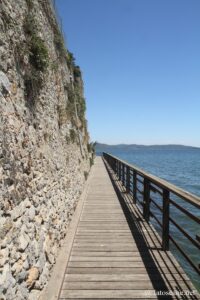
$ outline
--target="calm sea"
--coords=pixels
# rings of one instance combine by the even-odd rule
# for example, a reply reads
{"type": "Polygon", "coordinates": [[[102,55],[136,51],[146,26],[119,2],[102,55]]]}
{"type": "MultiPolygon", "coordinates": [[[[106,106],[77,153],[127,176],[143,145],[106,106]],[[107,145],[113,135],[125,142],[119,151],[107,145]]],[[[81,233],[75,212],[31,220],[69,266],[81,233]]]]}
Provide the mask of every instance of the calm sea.
{"type": "MultiPolygon", "coordinates": [[[[149,148],[143,148],[145,149],[134,150],[130,153],[124,153],[118,150],[114,151],[112,154],[128,162],[137,166],[150,173],[166,180],[196,195],[200,196],[200,149],[191,148],[191,149],[186,148],[173,150],[165,149],[158,149],[154,150],[149,148]]],[[[170,208],[170,213],[181,227],[188,231],[193,237],[195,240],[197,233],[200,237],[200,225],[192,221],[175,209],[170,208]]],[[[200,264],[200,251],[191,245],[186,238],[182,238],[182,234],[172,225],[170,227],[170,232],[176,239],[179,243],[196,263],[197,265],[200,264]]],[[[171,245],[171,250],[195,285],[200,292],[200,276],[196,274],[193,270],[185,261],[176,248],[171,245]]],[[[200,217],[200,211],[189,204],[183,203],[180,200],[176,199],[175,200],[199,217],[200,217]]],[[[156,209],[154,211],[161,220],[162,219],[156,209]]],[[[152,220],[153,224],[159,232],[157,224],[152,220]]]]}

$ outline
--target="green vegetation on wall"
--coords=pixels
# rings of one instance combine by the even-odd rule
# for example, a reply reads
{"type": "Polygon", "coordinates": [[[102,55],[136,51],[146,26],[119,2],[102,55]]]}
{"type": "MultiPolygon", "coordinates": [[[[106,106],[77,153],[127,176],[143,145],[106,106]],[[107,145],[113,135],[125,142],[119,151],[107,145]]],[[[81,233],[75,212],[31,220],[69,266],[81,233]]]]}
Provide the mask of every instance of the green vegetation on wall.
{"type": "Polygon", "coordinates": [[[44,42],[38,34],[39,30],[36,22],[33,16],[32,12],[33,6],[33,2],[30,0],[26,0],[28,8],[28,12],[25,18],[24,23],[24,30],[26,37],[27,43],[26,47],[27,53],[29,60],[29,67],[25,69],[24,76],[24,80],[25,94],[27,101],[30,106],[34,106],[36,98],[38,95],[43,85],[44,81],[44,74],[47,70],[49,65],[49,56],[47,47],[44,42]]]}
{"type": "Polygon", "coordinates": [[[57,53],[60,59],[61,57],[61,59],[64,58],[66,55],[66,51],[63,38],[60,32],[58,31],[60,30],[54,30],[54,43],[57,53]]]}
{"type": "Polygon", "coordinates": [[[79,77],[81,77],[81,71],[79,66],[75,65],[73,69],[74,77],[75,79],[79,77]]]}
{"type": "Polygon", "coordinates": [[[49,63],[48,51],[46,46],[45,44],[39,36],[35,35],[33,36],[32,36],[30,48],[30,62],[35,68],[35,69],[39,71],[44,72],[47,70],[49,63]]]}
{"type": "Polygon", "coordinates": [[[49,58],[48,51],[47,47],[44,42],[38,34],[38,28],[35,20],[31,13],[29,12],[25,19],[24,24],[24,30],[27,37],[29,54],[30,62],[35,69],[39,71],[44,72],[47,70],[49,63],[49,58]]]}
{"type": "Polygon", "coordinates": [[[73,67],[75,64],[75,59],[73,55],[74,54],[69,51],[68,50],[66,54],[66,58],[67,64],[69,69],[73,68],[73,67]]]}
{"type": "MultiPolygon", "coordinates": [[[[25,65],[22,73],[24,78],[25,95],[29,106],[34,106],[36,102],[35,102],[44,84],[45,74],[49,67],[56,73],[59,69],[59,65],[62,63],[66,63],[70,74],[70,82],[64,85],[65,90],[67,94],[67,100],[65,105],[59,105],[57,111],[59,120],[58,125],[60,127],[70,121],[76,133],[80,130],[84,131],[84,136],[86,136],[86,140],[88,140],[87,126],[87,122],[85,118],[86,102],[83,96],[83,85],[80,67],[76,64],[74,56],[70,51],[66,50],[64,39],[62,35],[62,31],[59,27],[58,23],[52,15],[52,13],[48,4],[48,0],[41,1],[40,4],[47,17],[47,19],[52,28],[53,34],[53,41],[57,57],[54,61],[50,62],[50,60],[47,46],[39,34],[40,29],[34,16],[34,0],[26,0],[27,8],[27,13],[24,20],[24,31],[27,43],[19,61],[21,61],[20,67],[23,67],[23,60],[24,56],[28,56],[29,66],[25,65]]],[[[75,134],[71,132],[69,137],[73,142],[75,139],[75,134]]],[[[20,44],[19,46],[19,54],[20,52],[20,44]]]]}
{"type": "Polygon", "coordinates": [[[75,143],[77,139],[77,134],[75,130],[74,129],[70,129],[70,139],[72,143],[75,143]]]}
{"type": "Polygon", "coordinates": [[[26,3],[29,10],[31,10],[32,9],[34,5],[33,4],[33,0],[26,0],[26,3]]]}

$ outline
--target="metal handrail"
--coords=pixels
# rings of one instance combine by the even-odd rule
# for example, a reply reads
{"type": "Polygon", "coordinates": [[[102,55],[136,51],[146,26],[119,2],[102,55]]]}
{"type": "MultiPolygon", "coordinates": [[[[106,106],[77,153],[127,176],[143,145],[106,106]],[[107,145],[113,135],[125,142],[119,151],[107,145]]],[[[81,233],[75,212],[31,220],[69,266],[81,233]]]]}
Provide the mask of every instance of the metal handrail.
{"type": "Polygon", "coordinates": [[[107,153],[103,153],[103,156],[105,157],[104,155],[108,155],[114,159],[125,165],[134,171],[136,171],[138,175],[140,175],[147,178],[148,179],[154,184],[161,188],[166,188],[171,192],[182,198],[188,202],[200,208],[200,197],[199,197],[188,192],[172,184],[165,180],[153,175],[148,173],[141,169],[118,158],[107,153]]]}
{"type": "Polygon", "coordinates": [[[194,195],[160,178],[150,174],[135,166],[107,153],[103,153],[103,157],[122,183],[125,188],[127,193],[131,196],[133,203],[140,205],[143,216],[148,223],[151,216],[161,228],[162,232],[162,247],[164,251],[169,250],[169,241],[171,241],[196,272],[200,275],[200,265],[196,265],[192,260],[185,252],[176,240],[170,235],[170,224],[176,227],[179,232],[194,246],[199,250],[200,248],[200,239],[197,233],[195,239],[185,230],[174,220],[170,213],[170,207],[172,206],[185,215],[197,224],[200,224],[200,217],[199,217],[179,204],[170,196],[174,195],[180,198],[186,202],[194,206],[195,208],[200,209],[200,197],[194,195]],[[162,215],[162,220],[161,222],[151,209],[151,204],[152,202],[162,215]],[[162,198],[162,206],[157,204],[153,197],[157,192],[162,198]],[[137,198],[139,192],[140,200],[137,198]],[[138,188],[138,182],[140,186],[138,188]]]}

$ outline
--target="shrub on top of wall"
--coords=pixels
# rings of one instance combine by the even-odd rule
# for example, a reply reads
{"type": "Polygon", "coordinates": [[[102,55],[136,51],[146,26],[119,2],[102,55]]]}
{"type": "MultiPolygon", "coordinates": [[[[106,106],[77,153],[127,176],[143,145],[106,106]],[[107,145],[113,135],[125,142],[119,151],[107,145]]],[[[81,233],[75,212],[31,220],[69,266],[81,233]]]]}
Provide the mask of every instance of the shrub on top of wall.
{"type": "Polygon", "coordinates": [[[76,67],[75,65],[73,70],[74,74],[74,78],[78,78],[81,77],[81,72],[80,67],[76,65],[76,67]]]}

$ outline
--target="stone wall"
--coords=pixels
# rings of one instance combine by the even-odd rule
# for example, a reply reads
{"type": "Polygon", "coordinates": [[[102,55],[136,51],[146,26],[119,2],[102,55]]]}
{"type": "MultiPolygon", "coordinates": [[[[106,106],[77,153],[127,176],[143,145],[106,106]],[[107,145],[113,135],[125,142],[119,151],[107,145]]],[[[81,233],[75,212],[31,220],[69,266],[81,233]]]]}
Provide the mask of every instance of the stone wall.
{"type": "Polygon", "coordinates": [[[48,278],[59,248],[66,233],[71,218],[82,190],[92,162],[85,116],[85,102],[83,96],[83,86],[80,69],[75,64],[73,55],[65,49],[52,8],[47,0],[0,0],[0,299],[37,299],[48,278]]]}

